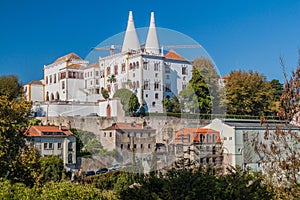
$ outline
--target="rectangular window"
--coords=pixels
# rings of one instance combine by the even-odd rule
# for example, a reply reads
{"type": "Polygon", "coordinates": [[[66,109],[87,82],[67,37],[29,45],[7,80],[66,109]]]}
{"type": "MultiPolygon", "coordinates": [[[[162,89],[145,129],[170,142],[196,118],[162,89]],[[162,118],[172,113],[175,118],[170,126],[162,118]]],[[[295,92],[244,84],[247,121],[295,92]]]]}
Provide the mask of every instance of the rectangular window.
{"type": "Polygon", "coordinates": [[[99,76],[99,71],[96,71],[96,76],[99,76]]]}
{"type": "Polygon", "coordinates": [[[159,71],[159,63],[154,63],[154,71],[159,71]]]}
{"type": "Polygon", "coordinates": [[[114,68],[114,74],[117,75],[118,73],[118,65],[115,65],[114,68]]]}
{"type": "Polygon", "coordinates": [[[160,90],[160,86],[159,82],[155,82],[154,85],[154,90],[160,90]]]}
{"type": "Polygon", "coordinates": [[[149,81],[144,81],[144,90],[150,90],[150,88],[149,81]]]}
{"type": "Polygon", "coordinates": [[[140,146],[141,150],[143,148],[143,144],[141,144],[140,146]]]}
{"type": "Polygon", "coordinates": [[[110,67],[107,67],[107,75],[110,75],[111,71],[110,72],[110,67]]]}
{"type": "Polygon", "coordinates": [[[166,65],[165,69],[165,73],[170,73],[170,66],[168,65],[166,65]]]}
{"type": "Polygon", "coordinates": [[[151,148],[151,144],[148,144],[148,148],[150,149],[151,148]]]}
{"type": "Polygon", "coordinates": [[[96,85],[99,85],[99,81],[100,80],[96,79],[96,85]]]}
{"type": "Polygon", "coordinates": [[[169,83],[167,83],[165,89],[166,92],[171,92],[171,84],[169,83]]]}
{"type": "Polygon", "coordinates": [[[143,64],[143,68],[144,70],[148,70],[148,62],[144,62],[143,64]]]}
{"type": "Polygon", "coordinates": [[[62,89],[65,89],[65,81],[62,81],[62,89]]]}
{"type": "Polygon", "coordinates": [[[56,144],[59,145],[57,147],[58,149],[62,149],[62,143],[60,143],[56,144]]]}
{"type": "Polygon", "coordinates": [[[50,77],[49,83],[52,84],[52,75],[48,76],[50,77]]]}
{"type": "Polygon", "coordinates": [[[44,149],[49,150],[49,149],[53,149],[53,143],[44,143],[44,149]]]}
{"type": "Polygon", "coordinates": [[[159,98],[159,94],[157,93],[155,93],[155,99],[158,99],[159,98]]]}
{"type": "Polygon", "coordinates": [[[46,76],[46,84],[48,84],[48,76],[46,76]]]}
{"type": "Polygon", "coordinates": [[[120,148],[123,149],[123,144],[122,145],[121,143],[120,148]]]}
{"type": "Polygon", "coordinates": [[[108,137],[112,137],[112,132],[109,133],[110,136],[108,137]]]}
{"type": "Polygon", "coordinates": [[[182,75],[187,75],[187,67],[182,67],[182,75]]]}
{"type": "Polygon", "coordinates": [[[54,83],[56,83],[56,74],[52,75],[54,76],[53,79],[54,79],[54,83]]]}
{"type": "Polygon", "coordinates": [[[125,63],[122,63],[121,67],[121,71],[123,74],[126,70],[125,63]]]}

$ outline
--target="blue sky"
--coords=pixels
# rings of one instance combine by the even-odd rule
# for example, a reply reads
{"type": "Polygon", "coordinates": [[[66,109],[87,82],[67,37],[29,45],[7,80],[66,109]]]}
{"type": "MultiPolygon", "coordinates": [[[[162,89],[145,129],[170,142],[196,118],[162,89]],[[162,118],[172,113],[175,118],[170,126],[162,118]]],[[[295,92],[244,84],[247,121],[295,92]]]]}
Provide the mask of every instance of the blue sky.
{"type": "Polygon", "coordinates": [[[147,27],[149,23],[150,12],[154,10],[157,26],[174,30],[185,34],[194,39],[205,48],[216,64],[222,76],[233,70],[242,69],[246,70],[251,69],[266,75],[269,80],[274,78],[283,81],[283,75],[278,57],[283,56],[286,64],[287,72],[296,69],[298,60],[298,50],[300,46],[300,1],[288,0],[249,0],[237,1],[187,0],[183,1],[173,0],[117,0],[113,1],[85,0],[59,1],[55,0],[47,1],[30,0],[24,1],[10,0],[12,1],[0,1],[0,75],[16,74],[23,83],[43,78],[43,66],[51,63],[57,58],[73,51],[83,58],[90,52],[91,48],[107,38],[125,30],[127,25],[128,13],[132,9],[136,27],[147,27]]]}

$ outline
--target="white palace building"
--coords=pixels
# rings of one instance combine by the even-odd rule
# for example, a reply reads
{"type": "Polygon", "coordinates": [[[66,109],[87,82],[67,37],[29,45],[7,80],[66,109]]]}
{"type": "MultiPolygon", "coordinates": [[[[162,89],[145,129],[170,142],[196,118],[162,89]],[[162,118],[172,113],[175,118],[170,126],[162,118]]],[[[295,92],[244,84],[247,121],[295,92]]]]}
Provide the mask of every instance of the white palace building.
{"type": "Polygon", "coordinates": [[[70,115],[86,115],[89,113],[96,113],[101,116],[111,116],[113,112],[109,110],[110,114],[102,112],[109,112],[98,107],[108,107],[114,110],[113,105],[109,105],[109,101],[115,101],[112,98],[115,91],[122,88],[127,88],[134,92],[137,96],[141,105],[143,105],[147,112],[163,112],[162,100],[168,96],[171,97],[180,93],[187,85],[192,76],[192,64],[174,51],[171,50],[165,54],[161,49],[156,29],[154,15],[153,11],[151,14],[150,24],[145,44],[141,45],[135,28],[132,12],[130,10],[128,21],[121,52],[104,57],[99,57],[98,61],[94,63],[84,60],[74,53],[69,54],[59,58],[51,64],[44,66],[44,79],[38,82],[38,87],[34,85],[36,82],[25,85],[25,92],[28,101],[37,102],[39,115],[46,112],[47,116],[70,115]],[[107,88],[111,97],[108,101],[104,101],[100,91],[107,88]],[[109,81],[112,75],[116,76],[115,82],[109,81]],[[67,105],[72,105],[70,110],[67,105]],[[44,87],[39,87],[42,83],[44,87]]]}

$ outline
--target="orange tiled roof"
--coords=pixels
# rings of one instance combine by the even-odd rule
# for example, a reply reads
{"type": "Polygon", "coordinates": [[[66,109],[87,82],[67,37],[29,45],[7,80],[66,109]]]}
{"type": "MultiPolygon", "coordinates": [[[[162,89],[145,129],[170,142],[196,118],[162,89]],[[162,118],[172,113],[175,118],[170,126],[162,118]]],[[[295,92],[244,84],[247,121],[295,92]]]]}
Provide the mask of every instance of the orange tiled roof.
{"type": "MultiPolygon", "coordinates": [[[[184,141],[189,143],[192,142],[196,142],[196,143],[200,142],[200,134],[204,134],[203,135],[205,138],[207,134],[215,134],[217,138],[216,142],[221,142],[220,135],[221,134],[217,131],[209,128],[183,128],[176,132],[175,133],[175,142],[179,142],[181,140],[180,135],[181,135],[185,136],[190,135],[190,141],[186,141],[186,139],[184,141]]],[[[188,137],[184,137],[186,138],[188,137]]]]}
{"type": "Polygon", "coordinates": [[[85,67],[79,64],[72,64],[67,66],[69,67],[67,68],[76,69],[80,69],[85,67]]]}
{"type": "Polygon", "coordinates": [[[182,57],[177,53],[173,50],[170,50],[165,56],[166,59],[175,60],[184,61],[188,61],[182,57]]]}
{"type": "MultiPolygon", "coordinates": [[[[65,136],[69,136],[73,134],[72,132],[68,130],[66,126],[62,126],[60,130],[59,127],[60,126],[30,126],[25,133],[26,136],[43,136],[42,133],[45,132],[63,132],[65,136]]],[[[50,135],[53,136],[58,136],[56,135],[50,135]]]]}
{"type": "Polygon", "coordinates": [[[78,60],[82,60],[83,59],[76,54],[72,52],[73,53],[68,54],[57,59],[56,59],[54,63],[56,63],[67,60],[74,59],[78,60]]]}
{"type": "Polygon", "coordinates": [[[43,85],[42,81],[32,81],[27,84],[38,85],[43,85]]]}
{"type": "Polygon", "coordinates": [[[144,129],[151,130],[156,130],[148,126],[145,128],[143,128],[143,124],[141,123],[113,123],[112,126],[106,128],[103,130],[146,130],[144,129]]]}

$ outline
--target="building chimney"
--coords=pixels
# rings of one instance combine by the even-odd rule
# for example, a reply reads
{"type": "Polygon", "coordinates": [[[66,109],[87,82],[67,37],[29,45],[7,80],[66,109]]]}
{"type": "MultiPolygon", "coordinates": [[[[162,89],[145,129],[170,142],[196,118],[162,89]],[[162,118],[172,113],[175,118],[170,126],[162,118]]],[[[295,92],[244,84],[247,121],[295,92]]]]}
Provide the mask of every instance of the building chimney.
{"type": "Polygon", "coordinates": [[[145,47],[146,52],[154,54],[159,54],[160,46],[159,48],[159,43],[158,39],[157,34],[155,23],[154,12],[151,12],[151,16],[149,28],[147,37],[145,47]]]}
{"type": "Polygon", "coordinates": [[[132,11],[130,11],[129,14],[127,28],[125,34],[123,43],[122,48],[122,52],[124,52],[130,50],[140,51],[140,45],[138,37],[136,31],[133,18],[132,11]]]}

